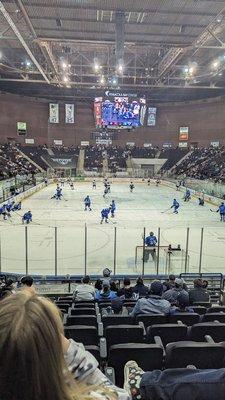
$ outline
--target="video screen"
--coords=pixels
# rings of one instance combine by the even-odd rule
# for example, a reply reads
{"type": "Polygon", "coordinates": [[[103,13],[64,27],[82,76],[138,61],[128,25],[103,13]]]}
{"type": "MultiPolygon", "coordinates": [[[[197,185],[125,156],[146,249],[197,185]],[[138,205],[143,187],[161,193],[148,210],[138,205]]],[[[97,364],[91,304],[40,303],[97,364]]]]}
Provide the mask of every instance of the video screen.
{"type": "Polygon", "coordinates": [[[146,111],[146,99],[133,99],[126,97],[118,96],[116,97],[106,99],[98,98],[95,99],[95,116],[96,126],[108,126],[112,128],[117,128],[125,127],[123,128],[132,127],[138,127],[144,124],[144,120],[146,111]]]}

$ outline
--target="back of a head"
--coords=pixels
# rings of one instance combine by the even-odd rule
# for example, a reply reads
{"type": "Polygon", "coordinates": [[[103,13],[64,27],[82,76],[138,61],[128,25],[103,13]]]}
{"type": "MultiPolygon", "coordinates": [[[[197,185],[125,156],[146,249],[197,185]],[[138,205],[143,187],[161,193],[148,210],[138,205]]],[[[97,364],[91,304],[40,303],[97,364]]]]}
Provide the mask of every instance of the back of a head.
{"type": "Polygon", "coordinates": [[[180,289],[184,288],[183,287],[184,282],[182,278],[176,278],[174,282],[175,284],[175,288],[180,289]]]}
{"type": "Polygon", "coordinates": [[[194,287],[197,288],[202,288],[203,283],[201,279],[195,279],[194,282],[194,287]]]}
{"type": "Polygon", "coordinates": [[[110,272],[109,268],[105,267],[107,268],[103,269],[103,277],[110,277],[111,271],[110,272]]]}
{"type": "Polygon", "coordinates": [[[185,293],[179,293],[177,297],[177,302],[178,306],[182,309],[184,309],[189,306],[189,296],[187,292],[185,293]]]}
{"type": "Polygon", "coordinates": [[[31,287],[33,285],[33,281],[34,281],[32,277],[30,276],[26,276],[22,277],[20,281],[21,283],[22,284],[26,286],[31,287]]]}
{"type": "Polygon", "coordinates": [[[142,277],[138,277],[136,283],[138,285],[143,285],[143,281],[142,277]]]}
{"type": "Polygon", "coordinates": [[[11,287],[13,285],[14,281],[10,278],[8,279],[6,279],[5,286],[7,287],[11,287]]]}
{"type": "Polygon", "coordinates": [[[175,280],[175,275],[171,274],[170,276],[169,274],[169,281],[174,282],[175,280]]]}
{"type": "Polygon", "coordinates": [[[129,278],[127,277],[125,277],[123,281],[124,287],[129,286],[130,286],[131,283],[129,278]]]}
{"type": "Polygon", "coordinates": [[[83,277],[82,282],[84,284],[89,284],[90,282],[90,276],[87,275],[83,277]]]}
{"type": "Polygon", "coordinates": [[[150,294],[153,295],[162,296],[163,290],[163,284],[158,280],[156,280],[151,283],[150,292],[150,294]]]}
{"type": "Polygon", "coordinates": [[[69,394],[63,373],[65,367],[62,348],[61,335],[63,328],[60,315],[55,305],[46,299],[35,296],[28,295],[27,293],[22,292],[3,299],[1,303],[0,312],[0,388],[1,398],[5,400],[37,400],[41,399],[50,400],[56,400],[69,399],[69,394]]]}

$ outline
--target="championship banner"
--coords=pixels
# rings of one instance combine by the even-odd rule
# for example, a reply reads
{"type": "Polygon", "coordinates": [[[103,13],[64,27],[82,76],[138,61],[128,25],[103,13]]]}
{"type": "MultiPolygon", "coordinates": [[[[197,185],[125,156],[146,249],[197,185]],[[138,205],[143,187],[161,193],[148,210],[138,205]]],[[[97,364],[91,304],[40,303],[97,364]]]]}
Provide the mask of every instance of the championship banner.
{"type": "Polygon", "coordinates": [[[154,107],[149,107],[148,109],[148,113],[147,126],[155,126],[156,124],[156,110],[158,110],[154,107]]]}
{"type": "Polygon", "coordinates": [[[189,128],[187,127],[180,127],[179,134],[179,141],[188,141],[189,137],[189,128]]]}
{"type": "Polygon", "coordinates": [[[59,123],[59,105],[56,103],[50,103],[49,106],[49,122],[52,123],[59,123]]]}
{"type": "Polygon", "coordinates": [[[65,104],[65,123],[73,123],[75,122],[74,117],[74,104],[65,104]]]}
{"type": "Polygon", "coordinates": [[[94,111],[95,121],[96,127],[101,127],[102,123],[102,99],[100,96],[99,98],[95,98],[94,105],[94,111]]]}

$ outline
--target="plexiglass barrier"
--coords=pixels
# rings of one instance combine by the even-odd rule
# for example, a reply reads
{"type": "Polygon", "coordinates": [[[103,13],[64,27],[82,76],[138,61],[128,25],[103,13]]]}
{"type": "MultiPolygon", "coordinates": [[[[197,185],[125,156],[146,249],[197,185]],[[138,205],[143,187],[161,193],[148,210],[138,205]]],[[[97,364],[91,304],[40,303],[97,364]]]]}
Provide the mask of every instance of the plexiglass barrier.
{"type": "Polygon", "coordinates": [[[202,272],[209,273],[224,272],[224,257],[225,227],[220,226],[213,230],[209,227],[203,228],[181,228],[177,227],[163,228],[152,225],[151,229],[157,238],[157,245],[153,248],[149,248],[144,245],[145,239],[149,234],[149,228],[122,228],[111,222],[110,225],[86,225],[61,227],[47,226],[2,226],[0,233],[0,271],[22,274],[27,274],[44,276],[49,275],[101,275],[103,268],[107,267],[111,269],[114,274],[124,275],[167,274],[172,273],[177,274],[191,272],[202,272]]]}

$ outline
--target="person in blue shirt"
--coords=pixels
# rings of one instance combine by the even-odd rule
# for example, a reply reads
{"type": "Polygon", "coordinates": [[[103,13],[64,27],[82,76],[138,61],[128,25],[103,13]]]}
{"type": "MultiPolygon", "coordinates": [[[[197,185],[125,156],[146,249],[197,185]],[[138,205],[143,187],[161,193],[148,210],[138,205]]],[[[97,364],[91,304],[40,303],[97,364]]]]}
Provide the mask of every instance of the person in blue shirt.
{"type": "Polygon", "coordinates": [[[89,196],[88,194],[84,200],[85,209],[83,210],[87,211],[89,208],[89,211],[92,211],[91,206],[91,200],[89,196]]]}
{"type": "Polygon", "coordinates": [[[110,206],[111,213],[111,217],[114,218],[115,217],[115,213],[116,207],[115,200],[112,200],[112,202],[110,206]]]}
{"type": "Polygon", "coordinates": [[[117,296],[116,292],[110,290],[110,284],[106,282],[104,282],[103,285],[102,290],[98,290],[96,293],[95,298],[96,296],[96,300],[111,300],[116,298],[117,296]]]}
{"type": "Polygon", "coordinates": [[[6,205],[2,205],[0,208],[0,215],[2,215],[4,220],[7,220],[7,214],[6,205]]]}
{"type": "Polygon", "coordinates": [[[57,185],[55,196],[54,194],[51,198],[51,199],[55,198],[57,200],[61,200],[62,194],[62,189],[57,185]]]}
{"type": "Polygon", "coordinates": [[[30,224],[28,223],[32,222],[32,215],[31,211],[29,211],[25,213],[22,218],[22,223],[25,224],[23,223],[30,224]]]}
{"type": "Polygon", "coordinates": [[[102,224],[104,220],[106,224],[107,222],[108,224],[108,217],[110,212],[110,208],[104,208],[106,209],[102,209],[101,214],[101,218],[102,218],[100,223],[102,224]]]}
{"type": "Polygon", "coordinates": [[[175,199],[174,198],[173,203],[171,207],[171,208],[175,208],[174,209],[173,213],[178,214],[178,210],[180,206],[177,200],[175,199]]]}
{"type": "Polygon", "coordinates": [[[21,207],[21,202],[17,202],[19,203],[15,203],[13,206],[12,211],[20,211],[22,206],[21,207]]]}
{"type": "Polygon", "coordinates": [[[144,257],[144,262],[148,262],[149,258],[149,255],[150,253],[154,262],[156,258],[156,252],[155,247],[157,243],[157,239],[153,232],[150,232],[149,237],[148,235],[145,239],[145,246],[144,257]]]}
{"type": "Polygon", "coordinates": [[[191,193],[189,189],[187,189],[184,197],[184,201],[187,202],[191,199],[191,193]]]}
{"type": "Polygon", "coordinates": [[[220,213],[220,221],[223,221],[224,223],[225,219],[225,206],[224,202],[222,202],[217,211],[218,212],[220,213]]]}

